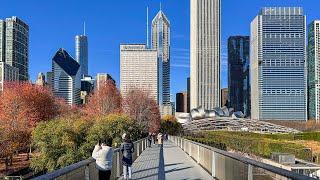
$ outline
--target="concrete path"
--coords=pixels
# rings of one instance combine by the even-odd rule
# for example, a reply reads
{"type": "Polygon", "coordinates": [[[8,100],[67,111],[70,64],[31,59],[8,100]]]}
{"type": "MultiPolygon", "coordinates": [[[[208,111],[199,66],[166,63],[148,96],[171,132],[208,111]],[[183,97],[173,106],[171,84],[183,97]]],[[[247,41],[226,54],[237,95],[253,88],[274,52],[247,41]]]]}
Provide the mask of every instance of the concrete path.
{"type": "Polygon", "coordinates": [[[164,143],[163,148],[161,148],[155,145],[150,148],[146,149],[138,158],[133,165],[133,179],[144,179],[175,180],[198,180],[202,179],[207,180],[214,179],[204,170],[192,159],[184,152],[180,148],[176,146],[172,143],[168,141],[164,143]]]}

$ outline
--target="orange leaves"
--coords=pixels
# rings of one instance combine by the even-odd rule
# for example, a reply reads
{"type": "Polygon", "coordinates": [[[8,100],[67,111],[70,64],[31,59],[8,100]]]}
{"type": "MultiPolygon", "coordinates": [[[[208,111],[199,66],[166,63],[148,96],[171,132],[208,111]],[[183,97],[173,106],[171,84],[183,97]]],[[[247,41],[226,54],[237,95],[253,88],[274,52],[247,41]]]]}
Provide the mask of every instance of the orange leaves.
{"type": "Polygon", "coordinates": [[[88,102],[89,103],[85,106],[84,111],[87,115],[91,116],[95,116],[108,115],[108,114],[121,112],[121,99],[122,101],[121,95],[119,91],[111,80],[107,80],[106,83],[100,86],[98,90],[97,88],[89,98],[88,102]]]}

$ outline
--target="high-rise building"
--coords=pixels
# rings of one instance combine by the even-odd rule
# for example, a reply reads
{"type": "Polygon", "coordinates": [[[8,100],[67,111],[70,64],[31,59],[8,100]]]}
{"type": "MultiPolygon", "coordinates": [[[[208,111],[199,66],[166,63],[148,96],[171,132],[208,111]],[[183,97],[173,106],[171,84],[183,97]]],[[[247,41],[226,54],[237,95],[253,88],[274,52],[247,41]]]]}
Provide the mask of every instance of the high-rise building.
{"type": "Polygon", "coordinates": [[[120,89],[121,93],[124,98],[130,90],[137,89],[144,91],[150,94],[151,97],[157,102],[159,102],[158,77],[158,55],[157,50],[151,49],[147,49],[146,45],[142,44],[124,44],[120,46],[120,89]]]}
{"type": "Polygon", "coordinates": [[[94,85],[95,81],[91,76],[86,76],[84,75],[81,79],[81,96],[80,94],[81,101],[82,103],[80,104],[86,104],[88,102],[88,98],[90,94],[94,89],[94,85]]]}
{"type": "Polygon", "coordinates": [[[103,84],[104,84],[109,80],[113,82],[115,85],[116,83],[115,81],[110,74],[104,73],[98,73],[96,77],[96,87],[99,91],[99,88],[103,86],[103,84]]]}
{"type": "Polygon", "coordinates": [[[45,76],[41,71],[38,75],[36,83],[36,85],[41,86],[45,86],[46,85],[45,76]]]}
{"type": "Polygon", "coordinates": [[[51,72],[47,72],[46,75],[47,82],[46,82],[48,87],[50,87],[48,88],[52,90],[53,84],[52,86],[53,82],[53,72],[49,71],[51,72]]]}
{"type": "Polygon", "coordinates": [[[81,76],[88,75],[88,40],[86,35],[77,35],[75,38],[75,48],[76,60],[80,65],[80,72],[81,76]]]}
{"type": "Polygon", "coordinates": [[[172,111],[170,101],[170,22],[161,9],[160,10],[152,21],[152,37],[151,35],[152,48],[158,50],[158,80],[159,86],[158,90],[159,96],[159,104],[162,115],[172,115],[172,111]]]}
{"type": "Polygon", "coordinates": [[[187,110],[187,92],[179,92],[181,93],[177,93],[176,96],[176,112],[185,112],[186,114],[187,110]]]}
{"type": "Polygon", "coordinates": [[[187,80],[187,113],[190,113],[190,77],[188,77],[187,80]]]}
{"type": "Polygon", "coordinates": [[[235,111],[239,111],[243,112],[248,109],[248,105],[247,101],[248,95],[250,89],[248,89],[247,85],[249,73],[248,69],[246,69],[248,64],[249,64],[250,38],[249,36],[231,36],[228,40],[228,79],[229,101],[229,106],[235,109],[235,111]]]}
{"type": "Polygon", "coordinates": [[[19,81],[28,81],[29,77],[28,69],[29,65],[29,61],[28,57],[29,53],[29,26],[24,22],[20,19],[14,16],[4,20],[0,20],[0,62],[4,62],[9,65],[13,67],[18,68],[19,72],[19,81]]]}
{"type": "Polygon", "coordinates": [[[4,84],[7,82],[14,81],[18,81],[19,79],[19,72],[18,68],[13,67],[3,62],[0,62],[0,91],[3,91],[4,87],[4,84]]]}
{"type": "Polygon", "coordinates": [[[80,76],[80,67],[79,63],[72,58],[64,49],[59,49],[56,53],[52,60],[53,83],[53,92],[56,97],[60,98],[65,100],[67,104],[72,105],[76,105],[80,104],[81,77],[80,76]]]}
{"type": "Polygon", "coordinates": [[[320,64],[320,20],[315,20],[309,25],[308,32],[308,86],[308,111],[309,119],[315,119],[318,123],[320,120],[320,68],[319,70],[320,64]]]}
{"type": "Polygon", "coordinates": [[[205,109],[211,110],[220,106],[220,39],[221,41],[220,33],[221,29],[220,24],[221,9],[220,4],[220,0],[191,0],[190,35],[190,63],[191,97],[190,96],[191,109],[201,106],[205,109]]]}
{"type": "Polygon", "coordinates": [[[222,88],[221,91],[221,105],[219,106],[223,107],[225,106],[229,107],[230,106],[229,103],[229,89],[227,88],[222,88]]]}
{"type": "Polygon", "coordinates": [[[251,99],[251,118],[259,120],[307,120],[307,95],[306,56],[306,18],[301,7],[264,7],[251,23],[250,55],[251,99]]]}

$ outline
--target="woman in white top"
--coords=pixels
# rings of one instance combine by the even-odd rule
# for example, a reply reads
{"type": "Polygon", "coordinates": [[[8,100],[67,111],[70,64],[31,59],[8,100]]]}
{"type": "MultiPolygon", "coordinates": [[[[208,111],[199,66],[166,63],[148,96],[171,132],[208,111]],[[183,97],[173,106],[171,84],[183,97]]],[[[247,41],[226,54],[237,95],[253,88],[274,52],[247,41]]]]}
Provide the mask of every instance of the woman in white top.
{"type": "Polygon", "coordinates": [[[98,143],[95,147],[92,153],[92,157],[96,160],[96,166],[99,171],[99,180],[109,180],[111,175],[112,164],[113,152],[112,144],[112,140],[111,138],[107,138],[102,144],[98,143]]]}

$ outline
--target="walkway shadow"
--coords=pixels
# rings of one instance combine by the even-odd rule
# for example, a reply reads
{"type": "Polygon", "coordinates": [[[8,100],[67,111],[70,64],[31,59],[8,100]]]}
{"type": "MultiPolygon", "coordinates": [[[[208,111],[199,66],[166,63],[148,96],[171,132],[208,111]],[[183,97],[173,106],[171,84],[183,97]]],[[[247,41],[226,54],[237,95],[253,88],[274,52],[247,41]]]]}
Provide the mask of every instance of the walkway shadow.
{"type": "Polygon", "coordinates": [[[165,170],[164,159],[163,150],[163,146],[160,147],[159,163],[158,176],[158,180],[165,180],[165,170]]]}

